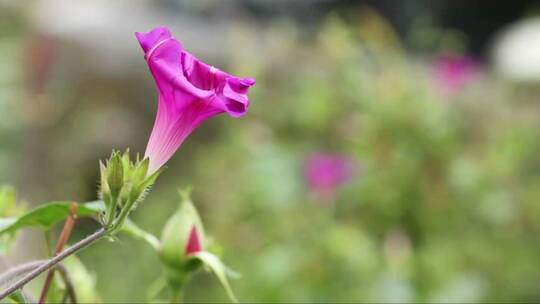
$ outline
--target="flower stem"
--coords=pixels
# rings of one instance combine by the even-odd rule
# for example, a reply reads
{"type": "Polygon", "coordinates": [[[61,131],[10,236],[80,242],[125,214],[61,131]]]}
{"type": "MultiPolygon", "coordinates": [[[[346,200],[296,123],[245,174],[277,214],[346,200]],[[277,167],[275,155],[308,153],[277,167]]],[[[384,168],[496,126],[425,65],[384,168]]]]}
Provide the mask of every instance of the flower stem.
{"type": "MultiPolygon", "coordinates": [[[[70,236],[73,229],[75,223],[76,215],[78,204],[74,202],[70,206],[70,210],[68,218],[67,218],[62,231],[56,245],[55,252],[54,254],[57,255],[61,253],[70,236]]],[[[54,268],[48,271],[48,273],[39,299],[39,303],[42,304],[44,303],[54,276],[54,268]]]]}
{"type": "Polygon", "coordinates": [[[184,296],[183,289],[171,289],[170,294],[170,303],[184,303],[184,296]]]}
{"type": "Polygon", "coordinates": [[[15,291],[19,289],[42,273],[50,269],[66,258],[78,251],[84,248],[105,236],[107,232],[103,227],[92,234],[88,236],[80,241],[69,247],[58,255],[52,258],[34,270],[30,272],[16,282],[0,293],[0,300],[2,300],[8,296],[15,291]]]}
{"type": "Polygon", "coordinates": [[[67,294],[71,299],[71,303],[78,303],[75,288],[72,280],[67,270],[63,265],[59,264],[56,268],[60,274],[63,280],[66,287],[67,294]]]}
{"type": "Polygon", "coordinates": [[[136,201],[132,201],[127,203],[126,204],[122,209],[110,229],[110,233],[112,234],[116,233],[119,229],[121,229],[130,212],[132,211],[132,207],[135,202],[136,201]]]}

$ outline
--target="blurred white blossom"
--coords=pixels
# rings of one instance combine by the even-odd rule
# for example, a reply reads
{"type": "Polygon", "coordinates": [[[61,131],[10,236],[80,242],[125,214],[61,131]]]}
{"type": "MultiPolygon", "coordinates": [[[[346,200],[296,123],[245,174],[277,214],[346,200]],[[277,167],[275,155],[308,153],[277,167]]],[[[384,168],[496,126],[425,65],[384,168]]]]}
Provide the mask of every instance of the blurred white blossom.
{"type": "Polygon", "coordinates": [[[540,81],[540,18],[531,18],[515,23],[500,33],[494,44],[493,54],[496,70],[504,76],[520,82],[536,82],[540,81]]]}

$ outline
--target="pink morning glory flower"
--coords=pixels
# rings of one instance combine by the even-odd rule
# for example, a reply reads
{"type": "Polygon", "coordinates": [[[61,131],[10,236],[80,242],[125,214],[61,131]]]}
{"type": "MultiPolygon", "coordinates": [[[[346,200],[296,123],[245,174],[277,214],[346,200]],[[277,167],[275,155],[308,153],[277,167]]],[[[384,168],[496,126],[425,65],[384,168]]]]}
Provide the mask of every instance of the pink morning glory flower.
{"type": "Polygon", "coordinates": [[[145,57],[156,84],[158,92],[158,106],[156,118],[144,156],[150,158],[149,174],[153,173],[166,163],[173,155],[182,143],[196,127],[209,118],[222,113],[226,113],[235,118],[245,114],[249,106],[248,89],[255,84],[254,78],[240,78],[226,73],[201,61],[183,49],[182,44],[174,38],[166,27],[158,27],[146,33],[134,33],[145,53],[145,57]]]}
{"type": "Polygon", "coordinates": [[[450,94],[454,94],[460,91],[468,84],[478,77],[479,67],[479,63],[470,57],[462,56],[441,56],[435,61],[433,68],[433,74],[438,86],[444,91],[450,94]]]}
{"type": "Polygon", "coordinates": [[[334,197],[336,189],[352,179],[356,173],[356,163],[351,159],[342,155],[336,154],[328,154],[320,153],[307,156],[304,163],[304,178],[308,186],[313,193],[319,197],[329,199],[334,197]]]}

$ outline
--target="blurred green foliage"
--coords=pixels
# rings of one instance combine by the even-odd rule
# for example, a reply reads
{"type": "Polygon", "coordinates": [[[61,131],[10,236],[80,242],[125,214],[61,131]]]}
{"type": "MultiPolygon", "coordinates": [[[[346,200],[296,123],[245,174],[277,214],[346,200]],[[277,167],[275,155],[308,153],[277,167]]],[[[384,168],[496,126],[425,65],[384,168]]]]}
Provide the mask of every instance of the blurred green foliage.
{"type": "MultiPolygon", "coordinates": [[[[226,262],[243,277],[231,283],[241,301],[289,302],[360,301],[402,302],[418,301],[471,302],[534,302],[540,300],[540,221],[540,140],[540,117],[538,113],[538,87],[518,86],[498,78],[485,68],[480,78],[456,94],[447,96],[436,88],[429,62],[406,53],[389,25],[370,10],[359,12],[356,20],[346,22],[331,14],[313,36],[303,32],[289,21],[279,21],[264,30],[254,32],[239,25],[229,40],[234,47],[224,49],[231,73],[256,77],[250,113],[239,121],[221,117],[200,127],[183,145],[146,200],[133,215],[140,226],[158,234],[176,206],[176,188],[188,184],[195,186],[194,199],[209,234],[213,235],[226,262]],[[339,152],[358,159],[361,169],[355,180],[340,188],[335,201],[321,202],[313,199],[302,178],[302,162],[306,154],[320,151],[339,152]],[[264,48],[255,48],[252,41],[262,41],[264,48]]],[[[144,299],[146,289],[160,276],[157,257],[144,243],[124,237],[119,243],[102,242],[81,254],[82,261],[97,277],[97,287],[103,299],[115,301],[144,299]]],[[[92,108],[83,103],[73,119],[38,131],[47,138],[58,136],[65,144],[46,149],[53,159],[71,158],[87,131],[82,126],[119,110],[99,103],[92,108]],[[65,130],[74,123],[82,133],[78,137],[65,130]]],[[[98,173],[97,158],[106,154],[102,145],[76,159],[92,169],[59,168],[57,179],[70,173],[80,175],[76,180],[57,183],[53,193],[91,194],[98,173]]],[[[187,288],[186,296],[189,301],[227,300],[222,288],[212,276],[197,277],[187,288]]],[[[147,91],[145,114],[138,116],[150,129],[153,98],[147,91]]],[[[130,121],[133,109],[126,109],[118,117],[130,121]]],[[[8,144],[0,148],[0,166],[7,166],[3,154],[8,144]]],[[[137,147],[145,143],[136,126],[137,147]]],[[[100,94],[93,92],[85,99],[97,98],[100,94]]],[[[409,35],[419,40],[422,33],[409,35]]]]}

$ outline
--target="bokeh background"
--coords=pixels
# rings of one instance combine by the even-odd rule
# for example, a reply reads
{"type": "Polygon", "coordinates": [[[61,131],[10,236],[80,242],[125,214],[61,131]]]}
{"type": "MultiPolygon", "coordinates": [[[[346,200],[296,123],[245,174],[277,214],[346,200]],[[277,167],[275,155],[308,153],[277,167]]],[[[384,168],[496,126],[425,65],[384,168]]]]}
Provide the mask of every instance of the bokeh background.
{"type": "MultiPolygon", "coordinates": [[[[225,0],[105,1],[70,0],[0,1],[0,6],[0,184],[13,184],[30,207],[51,200],[95,200],[99,174],[98,159],[106,159],[113,148],[143,153],[156,110],[156,89],[133,33],[161,25],[169,26],[186,48],[203,60],[236,75],[256,77],[257,85],[252,89],[250,113],[238,120],[221,115],[200,126],[181,147],[144,203],[133,213],[136,223],[157,235],[179,202],[178,187],[194,186],[193,197],[216,249],[230,267],[243,275],[232,284],[240,300],[260,302],[413,302],[540,302],[540,7],[536,1],[447,1],[225,0]]],[[[158,256],[145,244],[123,235],[118,242],[101,242],[79,256],[96,279],[97,290],[104,301],[140,301],[147,296],[147,288],[161,276],[158,256]]],[[[189,301],[228,301],[215,277],[201,274],[191,282],[185,295],[189,301]]],[[[26,239],[7,255],[13,261],[39,256],[43,241],[39,233],[28,231],[26,239]]],[[[81,220],[76,235],[83,236],[97,227],[91,220],[81,220]]]]}

